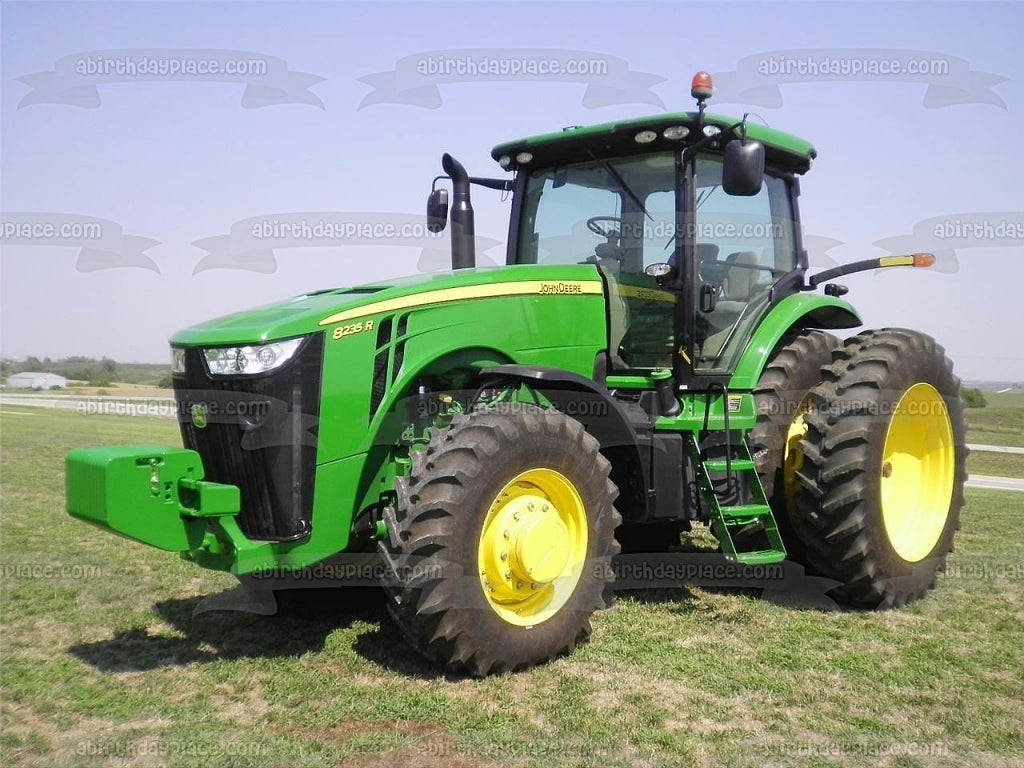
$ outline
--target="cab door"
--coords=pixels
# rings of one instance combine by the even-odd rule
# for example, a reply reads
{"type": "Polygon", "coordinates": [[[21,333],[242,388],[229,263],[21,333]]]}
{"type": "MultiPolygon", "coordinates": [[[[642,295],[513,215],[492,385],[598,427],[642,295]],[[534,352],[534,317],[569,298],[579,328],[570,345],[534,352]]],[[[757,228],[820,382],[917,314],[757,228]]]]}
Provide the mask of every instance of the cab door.
{"type": "Polygon", "coordinates": [[[779,279],[793,271],[798,265],[797,229],[792,200],[792,183],[785,177],[767,173],[760,192],[750,197],[727,195],[721,185],[723,164],[720,157],[702,156],[697,159],[694,188],[695,228],[695,277],[691,284],[693,293],[689,298],[694,318],[689,354],[694,376],[712,376],[731,373],[761,319],[770,308],[771,289],[779,279]]]}

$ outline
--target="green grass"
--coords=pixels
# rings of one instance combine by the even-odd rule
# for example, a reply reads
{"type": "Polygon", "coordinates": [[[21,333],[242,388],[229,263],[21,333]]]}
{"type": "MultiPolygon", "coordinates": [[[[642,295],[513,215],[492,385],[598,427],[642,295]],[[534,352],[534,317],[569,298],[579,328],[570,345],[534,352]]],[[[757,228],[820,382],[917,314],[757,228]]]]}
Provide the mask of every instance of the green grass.
{"type": "MultiPolygon", "coordinates": [[[[1024,447],[1024,392],[1015,391],[1001,394],[984,392],[988,404],[986,408],[966,408],[965,415],[968,423],[967,442],[972,443],[1024,447]]],[[[969,473],[974,474],[1024,478],[1024,454],[1009,454],[990,452],[972,451],[968,458],[967,467],[969,473]]]]}
{"type": "Polygon", "coordinates": [[[967,467],[969,474],[988,475],[1007,477],[1024,478],[1024,454],[1013,454],[973,451],[968,456],[967,467]]]}
{"type": "Polygon", "coordinates": [[[340,608],[315,618],[193,611],[235,584],[231,576],[200,570],[171,555],[128,542],[69,518],[63,510],[63,455],[74,446],[136,442],[178,442],[175,423],[5,407],[0,434],[3,665],[0,764],[15,766],[428,766],[1007,766],[1024,764],[1024,643],[1024,522],[1018,493],[970,490],[949,572],[926,598],[901,611],[847,614],[786,599],[759,599],[747,593],[697,588],[621,595],[614,608],[594,616],[595,637],[573,655],[518,675],[472,680],[442,675],[409,651],[380,606],[340,608]]]}
{"type": "Polygon", "coordinates": [[[975,443],[1017,446],[1024,446],[1024,392],[1016,391],[1001,394],[984,392],[988,405],[984,408],[970,408],[965,410],[968,425],[967,438],[968,442],[975,443]]]}

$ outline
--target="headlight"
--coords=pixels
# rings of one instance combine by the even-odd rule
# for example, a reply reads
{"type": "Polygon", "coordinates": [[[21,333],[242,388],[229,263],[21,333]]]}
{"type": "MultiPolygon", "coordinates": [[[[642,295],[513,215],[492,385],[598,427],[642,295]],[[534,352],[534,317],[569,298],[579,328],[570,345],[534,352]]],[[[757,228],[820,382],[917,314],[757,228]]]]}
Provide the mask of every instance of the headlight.
{"type": "Polygon", "coordinates": [[[214,376],[223,375],[253,375],[265,373],[276,369],[286,364],[295,354],[303,342],[303,337],[259,345],[203,349],[203,353],[210,374],[214,376]]]}
{"type": "Polygon", "coordinates": [[[171,371],[175,374],[180,374],[185,372],[185,351],[183,348],[171,347],[171,371]]]}

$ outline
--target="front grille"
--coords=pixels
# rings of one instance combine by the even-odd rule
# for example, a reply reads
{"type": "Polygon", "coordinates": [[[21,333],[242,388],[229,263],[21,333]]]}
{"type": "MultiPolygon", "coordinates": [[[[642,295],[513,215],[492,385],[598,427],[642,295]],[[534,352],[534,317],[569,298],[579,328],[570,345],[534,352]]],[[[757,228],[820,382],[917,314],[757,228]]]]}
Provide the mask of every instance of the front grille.
{"type": "Polygon", "coordinates": [[[185,374],[173,377],[183,444],[201,455],[207,480],[239,486],[241,498],[239,526],[245,535],[254,540],[291,541],[307,537],[312,529],[313,480],[316,458],[323,351],[323,333],[310,336],[294,358],[285,367],[260,376],[210,377],[200,349],[188,348],[185,354],[185,374]]]}

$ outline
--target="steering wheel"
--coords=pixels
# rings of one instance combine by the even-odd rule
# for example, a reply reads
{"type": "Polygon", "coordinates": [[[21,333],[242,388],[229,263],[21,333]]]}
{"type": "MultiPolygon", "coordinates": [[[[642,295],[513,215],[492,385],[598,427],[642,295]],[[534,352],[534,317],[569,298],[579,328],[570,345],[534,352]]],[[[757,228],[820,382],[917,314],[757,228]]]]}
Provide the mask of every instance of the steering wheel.
{"type": "Polygon", "coordinates": [[[593,216],[587,220],[586,225],[589,230],[598,236],[603,237],[609,240],[621,240],[622,218],[613,216],[593,216]],[[615,228],[601,225],[613,224],[615,228]]]}

